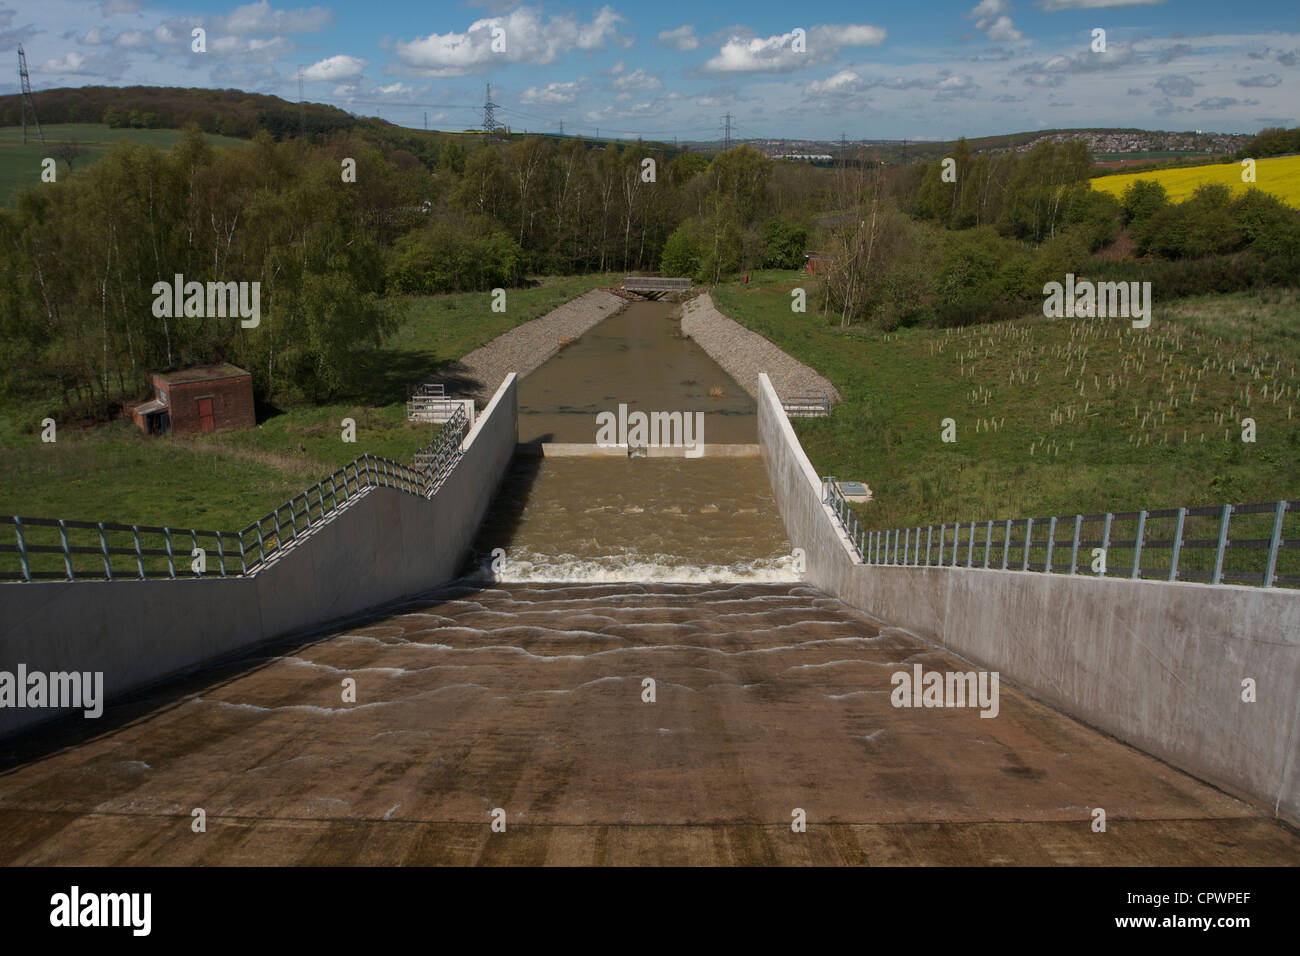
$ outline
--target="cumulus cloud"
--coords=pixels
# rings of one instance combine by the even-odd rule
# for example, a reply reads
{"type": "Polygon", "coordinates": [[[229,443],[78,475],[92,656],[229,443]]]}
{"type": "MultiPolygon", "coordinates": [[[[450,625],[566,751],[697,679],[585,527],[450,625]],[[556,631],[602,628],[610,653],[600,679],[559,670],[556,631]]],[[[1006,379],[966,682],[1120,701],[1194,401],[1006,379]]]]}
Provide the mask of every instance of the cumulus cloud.
{"type": "Polygon", "coordinates": [[[973,95],[980,87],[976,84],[971,76],[964,74],[951,74],[943,77],[936,86],[935,99],[946,99],[973,95]]]}
{"type": "Polygon", "coordinates": [[[1259,87],[1270,88],[1279,86],[1282,82],[1282,78],[1276,74],[1270,73],[1269,74],[1240,78],[1236,81],[1240,86],[1247,87],[1259,87]]]}
{"type": "Polygon", "coordinates": [[[289,10],[284,9],[274,10],[267,0],[236,7],[231,13],[225,16],[214,18],[208,28],[210,32],[218,32],[242,36],[277,34],[312,33],[320,31],[332,23],[334,13],[327,7],[308,7],[289,10]]]}
{"type": "Polygon", "coordinates": [[[854,71],[845,69],[821,81],[815,81],[807,85],[804,90],[807,96],[818,97],[860,93],[870,88],[871,84],[854,71]]]}
{"type": "Polygon", "coordinates": [[[1004,15],[1012,9],[1009,0],[983,0],[966,15],[975,21],[976,29],[985,30],[990,40],[998,42],[1013,42],[1023,39],[1023,34],[1014,25],[1009,16],[1004,15]]]}
{"type": "Polygon", "coordinates": [[[844,47],[877,46],[885,42],[887,35],[884,29],[870,25],[816,25],[806,34],[806,51],[798,54],[792,49],[796,35],[792,32],[765,38],[755,37],[747,39],[733,35],[721,47],[719,53],[707,61],[702,68],[711,72],[789,72],[831,58],[844,47]]]}
{"type": "Polygon", "coordinates": [[[674,49],[685,51],[695,50],[699,45],[699,39],[695,36],[693,24],[686,24],[673,30],[663,31],[658,34],[657,40],[662,45],[674,49]]]}
{"type": "Polygon", "coordinates": [[[1237,104],[1239,99],[1231,97],[1210,97],[1202,100],[1195,104],[1195,108],[1206,110],[1219,110],[1226,109],[1237,104]]]}
{"type": "Polygon", "coordinates": [[[319,61],[304,69],[303,74],[304,80],[312,82],[321,81],[344,83],[358,79],[367,65],[367,61],[344,54],[340,54],[319,61]]]}
{"type": "Polygon", "coordinates": [[[618,39],[617,26],[624,18],[605,5],[590,22],[580,22],[568,16],[555,16],[543,21],[538,11],[522,7],[504,16],[483,19],[473,22],[464,33],[432,34],[396,44],[396,52],[405,68],[430,76],[455,76],[483,69],[492,63],[502,61],[542,65],[554,63],[562,55],[576,51],[589,52],[604,49],[607,43],[618,39]],[[504,30],[505,52],[491,50],[493,29],[504,30]]]}
{"type": "Polygon", "coordinates": [[[1168,97],[1189,97],[1193,95],[1195,88],[1201,85],[1185,75],[1177,74],[1171,74],[1156,81],[1153,85],[1168,97]]]}
{"type": "Polygon", "coordinates": [[[618,90],[653,90],[662,88],[663,84],[659,77],[647,72],[643,69],[639,68],[629,73],[623,73],[614,79],[612,85],[618,90]]]}
{"type": "Polygon", "coordinates": [[[562,105],[574,102],[583,89],[581,83],[576,81],[552,82],[543,87],[530,87],[523,92],[520,97],[520,103],[527,105],[562,105]]]}
{"type": "Polygon", "coordinates": [[[85,54],[75,51],[70,51],[62,57],[49,59],[43,62],[39,68],[41,73],[50,76],[90,76],[112,78],[120,77],[126,67],[119,55],[97,54],[85,54]]]}
{"type": "Polygon", "coordinates": [[[1040,0],[1039,6],[1048,11],[1056,11],[1070,9],[1090,9],[1119,7],[1137,5],[1153,5],[1163,3],[1165,0],[1040,0]]]}

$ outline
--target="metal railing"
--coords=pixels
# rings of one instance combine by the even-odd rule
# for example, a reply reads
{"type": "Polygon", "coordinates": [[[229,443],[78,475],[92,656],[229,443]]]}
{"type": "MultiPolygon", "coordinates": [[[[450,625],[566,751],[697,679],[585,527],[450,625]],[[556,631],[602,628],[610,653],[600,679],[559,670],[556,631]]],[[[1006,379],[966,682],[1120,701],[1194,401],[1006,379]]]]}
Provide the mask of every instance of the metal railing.
{"type": "Polygon", "coordinates": [[[786,395],[781,400],[782,407],[788,417],[823,417],[829,415],[831,404],[828,394],[824,390],[812,389],[786,395]]]}
{"type": "Polygon", "coordinates": [[[823,501],[831,507],[861,561],[866,564],[927,567],[960,567],[1225,584],[1300,587],[1300,501],[1292,501],[1096,514],[964,522],[867,532],[844,496],[835,477],[823,478],[823,501]]]}
{"type": "Polygon", "coordinates": [[[623,288],[627,291],[663,292],[668,291],[686,291],[692,287],[692,280],[688,278],[654,277],[646,276],[627,276],[624,281],[623,288]]]}
{"type": "Polygon", "coordinates": [[[0,515],[0,526],[12,525],[16,544],[0,544],[0,581],[83,580],[135,580],[192,578],[204,576],[237,577],[251,574],[304,534],[370,488],[385,487],[431,499],[458,462],[468,423],[463,407],[458,409],[430,444],[416,453],[416,464],[408,465],[366,453],[238,532],[228,532],[0,515]]]}

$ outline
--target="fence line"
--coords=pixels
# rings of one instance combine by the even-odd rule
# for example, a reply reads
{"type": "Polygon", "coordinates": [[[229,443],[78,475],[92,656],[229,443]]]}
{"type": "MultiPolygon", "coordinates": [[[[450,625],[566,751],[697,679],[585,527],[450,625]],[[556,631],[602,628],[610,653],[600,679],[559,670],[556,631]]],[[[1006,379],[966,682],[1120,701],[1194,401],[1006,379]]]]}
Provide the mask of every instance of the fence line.
{"type": "Polygon", "coordinates": [[[462,457],[461,443],[469,427],[465,413],[460,407],[429,444],[416,453],[414,466],[365,453],[238,532],[231,532],[0,515],[0,525],[13,525],[16,544],[0,544],[0,558],[10,565],[9,555],[18,555],[18,568],[0,567],[0,581],[81,580],[134,580],[195,578],[214,573],[221,578],[248,576],[283,549],[367,489],[381,486],[431,499],[462,457]],[[93,556],[90,566],[76,567],[73,556],[93,556]],[[62,557],[63,571],[45,568],[54,566],[53,556],[62,557]],[[195,571],[201,548],[205,570],[195,571]]]}
{"type": "Polygon", "coordinates": [[[863,564],[930,567],[958,567],[1092,575],[1139,579],[1300,587],[1300,518],[1287,516],[1300,508],[1300,501],[1293,501],[1095,514],[948,523],[878,531],[866,531],[851,508],[834,476],[823,477],[823,501],[832,509],[863,564]]]}

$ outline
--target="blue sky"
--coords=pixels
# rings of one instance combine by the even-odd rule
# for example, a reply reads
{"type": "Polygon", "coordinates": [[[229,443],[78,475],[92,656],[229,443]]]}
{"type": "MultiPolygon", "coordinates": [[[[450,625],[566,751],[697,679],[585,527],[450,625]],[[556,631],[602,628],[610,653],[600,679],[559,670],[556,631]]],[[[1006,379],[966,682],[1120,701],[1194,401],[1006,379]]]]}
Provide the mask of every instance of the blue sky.
{"type": "MultiPolygon", "coordinates": [[[[39,105],[39,89],[61,86],[142,84],[239,88],[296,99],[300,65],[308,99],[414,126],[461,130],[481,123],[485,84],[491,82],[499,119],[514,128],[610,135],[702,139],[715,138],[728,111],[738,137],[941,139],[1037,129],[1106,126],[1253,132],[1267,125],[1300,126],[1300,4],[1278,0],[1226,3],[1207,0],[919,0],[886,4],[824,0],[804,5],[766,1],[540,4],[477,0],[467,2],[275,3],[149,2],[145,0],[0,0],[0,49],[12,64],[17,43],[25,44],[39,105]],[[206,53],[191,52],[191,30],[206,30],[206,53]],[[1106,52],[1093,51],[1093,29],[1105,29],[1106,52]]],[[[0,91],[17,91],[16,70],[0,91]]]]}

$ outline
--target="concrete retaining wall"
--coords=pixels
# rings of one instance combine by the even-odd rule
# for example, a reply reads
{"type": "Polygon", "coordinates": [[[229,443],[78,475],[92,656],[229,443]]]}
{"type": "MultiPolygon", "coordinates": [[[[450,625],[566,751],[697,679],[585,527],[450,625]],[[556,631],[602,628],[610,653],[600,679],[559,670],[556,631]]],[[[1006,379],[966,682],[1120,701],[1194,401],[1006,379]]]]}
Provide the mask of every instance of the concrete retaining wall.
{"type": "MultiPolygon", "coordinates": [[[[250,577],[167,581],[61,582],[0,585],[0,671],[14,673],[21,662],[31,671],[103,672],[105,696],[110,700],[149,683],[202,666],[206,662],[289,631],[312,626],[445,583],[457,575],[518,442],[516,375],[509,374],[464,440],[462,459],[431,500],[387,488],[369,488],[250,577]]],[[[0,708],[0,736],[59,715],[61,711],[0,708]]]]}
{"type": "Polygon", "coordinates": [[[807,582],[880,619],[933,641],[1019,685],[1049,703],[1195,775],[1262,804],[1295,825],[1300,820],[1300,591],[1129,580],[978,569],[863,566],[821,495],[821,486],[765,374],[760,380],[759,435],[765,465],[793,546],[807,550],[807,582]],[[1242,702],[1242,681],[1249,677],[1257,684],[1257,702],[1242,702]]]}

